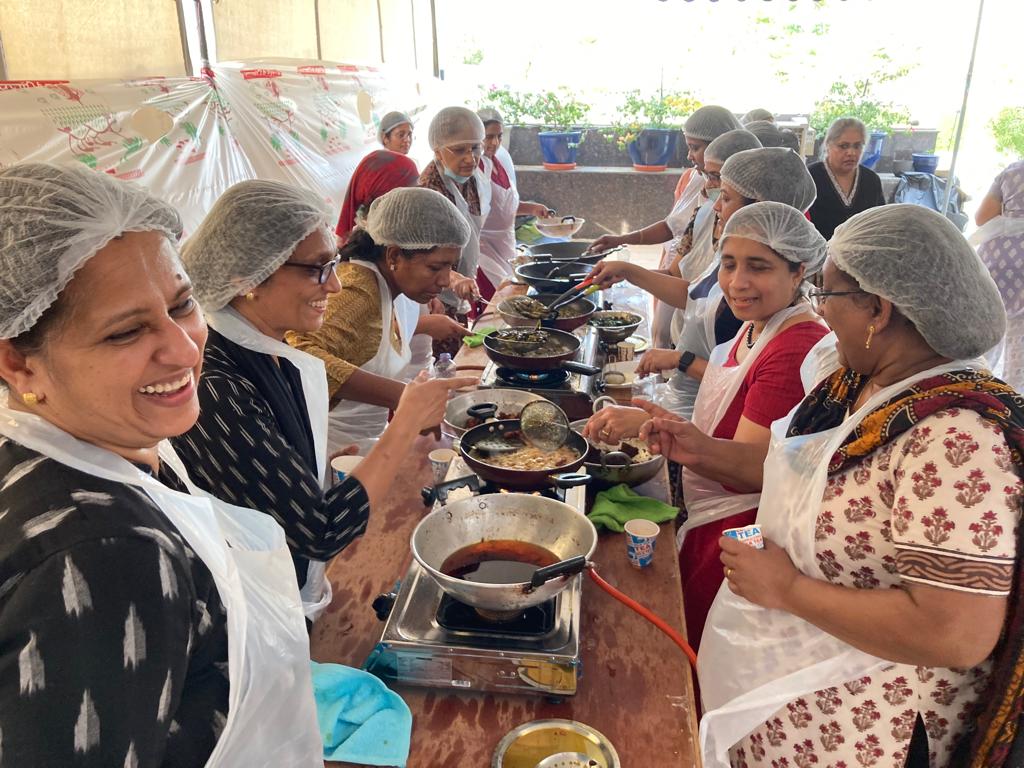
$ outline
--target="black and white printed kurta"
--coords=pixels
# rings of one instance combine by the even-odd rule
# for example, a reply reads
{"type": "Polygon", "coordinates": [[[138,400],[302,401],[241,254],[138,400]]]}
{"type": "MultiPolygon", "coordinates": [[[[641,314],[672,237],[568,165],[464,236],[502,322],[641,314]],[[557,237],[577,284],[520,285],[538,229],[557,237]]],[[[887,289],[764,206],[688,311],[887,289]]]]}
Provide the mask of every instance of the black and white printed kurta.
{"type": "Polygon", "coordinates": [[[199,420],[188,433],[172,441],[194,483],[222,500],[270,514],[283,528],[293,557],[300,588],[305,582],[308,559],[328,560],[365,532],[370,504],[361,482],[351,476],[325,492],[318,483],[310,423],[298,370],[282,357],[278,363],[269,355],[248,350],[210,329],[198,391],[201,409],[199,420]]]}
{"type": "MultiPolygon", "coordinates": [[[[204,765],[225,723],[228,704],[226,616],[211,574],[152,500],[139,489],[74,470],[0,436],[0,766],[179,767],[204,765]]],[[[159,479],[177,490],[184,490],[170,473],[159,479]]]]}

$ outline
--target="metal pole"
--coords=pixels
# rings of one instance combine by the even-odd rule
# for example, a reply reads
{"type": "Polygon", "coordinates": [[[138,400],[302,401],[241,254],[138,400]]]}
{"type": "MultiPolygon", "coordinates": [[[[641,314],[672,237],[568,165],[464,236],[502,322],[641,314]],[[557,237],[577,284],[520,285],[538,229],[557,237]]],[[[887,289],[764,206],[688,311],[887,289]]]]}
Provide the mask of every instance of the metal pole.
{"type": "Polygon", "coordinates": [[[202,0],[194,0],[194,5],[196,13],[199,39],[199,49],[201,64],[201,69],[204,75],[211,69],[210,65],[204,18],[202,6],[202,0]]]}
{"type": "Polygon", "coordinates": [[[948,210],[955,180],[955,172],[966,113],[968,99],[979,38],[985,0],[979,0],[977,20],[971,55],[965,83],[962,105],[960,111],[955,138],[952,158],[946,185],[946,191],[941,213],[945,216],[948,210]]]}
{"type": "Polygon", "coordinates": [[[6,58],[3,45],[2,35],[0,35],[0,80],[8,80],[8,72],[6,58]]]}
{"type": "Polygon", "coordinates": [[[322,61],[323,57],[322,52],[319,12],[319,0],[314,0],[314,11],[316,30],[316,45],[317,59],[322,61]]]}

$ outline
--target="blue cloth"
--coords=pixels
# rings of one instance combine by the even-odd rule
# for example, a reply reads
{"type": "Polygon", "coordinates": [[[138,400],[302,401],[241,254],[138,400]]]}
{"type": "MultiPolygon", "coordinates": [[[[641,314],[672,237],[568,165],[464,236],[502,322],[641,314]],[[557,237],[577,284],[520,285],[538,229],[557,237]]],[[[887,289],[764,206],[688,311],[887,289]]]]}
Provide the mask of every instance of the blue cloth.
{"type": "Polygon", "coordinates": [[[381,680],[368,672],[336,664],[322,664],[311,661],[312,682],[325,759],[377,766],[405,766],[409,755],[412,720],[411,712],[400,696],[387,688],[381,680]]]}

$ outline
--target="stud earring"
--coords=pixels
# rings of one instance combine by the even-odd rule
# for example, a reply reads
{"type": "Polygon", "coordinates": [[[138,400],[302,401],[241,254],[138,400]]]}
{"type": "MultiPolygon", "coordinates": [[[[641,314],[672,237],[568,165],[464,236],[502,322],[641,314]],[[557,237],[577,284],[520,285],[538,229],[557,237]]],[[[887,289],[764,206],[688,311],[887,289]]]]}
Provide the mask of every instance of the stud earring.
{"type": "Polygon", "coordinates": [[[869,326],[869,330],[867,338],[865,344],[865,348],[866,350],[870,349],[871,343],[875,331],[875,327],[873,324],[869,326]]]}
{"type": "Polygon", "coordinates": [[[33,407],[39,405],[39,397],[35,393],[31,392],[27,392],[22,394],[23,403],[27,406],[33,407]]]}
{"type": "Polygon", "coordinates": [[[255,295],[254,291],[250,291],[245,294],[245,297],[246,301],[251,301],[249,302],[255,301],[256,296],[255,295]]]}

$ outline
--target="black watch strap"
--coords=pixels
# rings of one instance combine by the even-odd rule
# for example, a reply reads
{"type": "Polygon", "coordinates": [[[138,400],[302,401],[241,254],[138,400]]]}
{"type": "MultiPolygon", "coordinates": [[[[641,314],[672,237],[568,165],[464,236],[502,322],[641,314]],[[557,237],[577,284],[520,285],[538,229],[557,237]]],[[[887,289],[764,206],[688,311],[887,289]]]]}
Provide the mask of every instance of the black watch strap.
{"type": "Polygon", "coordinates": [[[680,372],[685,373],[692,363],[694,362],[696,355],[689,351],[684,351],[681,355],[677,368],[680,372]]]}

